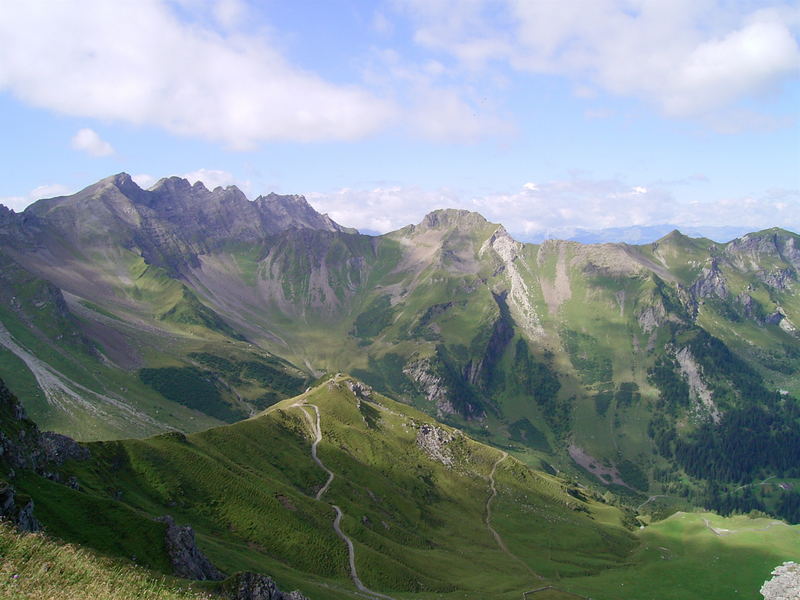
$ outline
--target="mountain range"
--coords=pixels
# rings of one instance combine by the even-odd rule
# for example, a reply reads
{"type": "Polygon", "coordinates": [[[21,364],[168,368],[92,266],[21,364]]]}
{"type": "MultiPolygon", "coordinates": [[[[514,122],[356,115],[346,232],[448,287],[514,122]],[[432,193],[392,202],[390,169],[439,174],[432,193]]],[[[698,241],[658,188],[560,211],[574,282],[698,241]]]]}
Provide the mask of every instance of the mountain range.
{"type": "MultiPolygon", "coordinates": [[[[16,476],[18,490],[34,498],[41,519],[56,535],[120,557],[135,552],[152,570],[169,572],[167,554],[148,554],[135,529],[161,536],[155,517],[170,513],[194,526],[209,556],[225,574],[244,567],[268,572],[315,598],[350,598],[349,585],[359,583],[374,597],[513,597],[540,584],[598,598],[645,598],[637,577],[662,570],[647,546],[679,532],[692,536],[711,531],[715,516],[691,517],[694,507],[800,520],[800,379],[799,235],[778,228],[745,234],[725,244],[672,231],[650,244],[522,243],[477,213],[453,209],[430,212],[421,222],[381,236],[363,235],[319,214],[300,196],[265,195],[250,201],[235,187],[210,189],[172,176],[144,191],[127,175],[119,173],[70,196],[40,200],[19,214],[0,207],[0,375],[37,425],[82,441],[91,458],[67,461],[54,470],[61,484],[35,473],[16,476]],[[107,527],[91,527],[77,516],[95,509],[109,515],[107,527]],[[330,524],[332,506],[354,541],[347,545],[330,524]],[[637,533],[637,528],[671,514],[670,518],[637,533]],[[80,490],[64,485],[73,476],[80,490]]],[[[763,552],[764,539],[797,529],[783,525],[752,544],[761,559],[706,595],[683,585],[670,598],[723,597],[732,585],[752,585],[785,551],[763,552]]],[[[738,569],[733,551],[720,540],[727,570],[738,569]]],[[[675,569],[697,559],[696,548],[687,546],[675,569]]]]}

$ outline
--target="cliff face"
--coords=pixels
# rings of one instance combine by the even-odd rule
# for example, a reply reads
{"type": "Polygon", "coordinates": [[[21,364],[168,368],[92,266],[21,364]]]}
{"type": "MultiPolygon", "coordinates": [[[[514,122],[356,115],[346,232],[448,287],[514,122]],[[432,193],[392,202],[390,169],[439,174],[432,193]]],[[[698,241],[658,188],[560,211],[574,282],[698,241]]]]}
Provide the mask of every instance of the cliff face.
{"type": "MultiPolygon", "coordinates": [[[[336,231],[346,231],[328,217],[316,212],[302,196],[281,196],[274,194],[251,201],[235,186],[208,190],[200,181],[193,185],[180,177],[169,177],[161,180],[148,190],[143,190],[125,172],[105,179],[71,196],[41,200],[26,209],[23,216],[36,221],[40,228],[39,237],[44,244],[54,236],[85,249],[105,247],[112,243],[140,253],[147,263],[164,268],[175,275],[198,265],[198,257],[225,243],[254,243],[291,228],[336,231]]],[[[50,244],[50,251],[59,251],[50,244]]]]}
{"type": "Polygon", "coordinates": [[[49,432],[40,432],[36,424],[28,418],[24,409],[19,401],[8,389],[0,378],[0,476],[7,481],[0,480],[0,516],[12,522],[22,531],[38,531],[42,528],[34,514],[34,500],[18,493],[13,484],[20,471],[32,471],[44,477],[74,488],[79,488],[78,481],[74,478],[65,479],[55,470],[67,460],[85,460],[89,458],[89,451],[67,436],[49,432]]]}

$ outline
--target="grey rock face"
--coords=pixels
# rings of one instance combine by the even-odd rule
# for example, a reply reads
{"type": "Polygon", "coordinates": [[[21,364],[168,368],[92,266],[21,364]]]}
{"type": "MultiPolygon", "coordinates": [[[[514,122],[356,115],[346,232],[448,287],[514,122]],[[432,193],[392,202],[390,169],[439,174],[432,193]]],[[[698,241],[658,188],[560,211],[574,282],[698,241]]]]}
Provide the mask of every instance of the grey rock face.
{"type": "Polygon", "coordinates": [[[7,520],[14,524],[19,530],[29,532],[41,531],[41,525],[33,514],[34,508],[33,500],[20,502],[13,487],[6,485],[0,489],[0,518],[7,520]]]}
{"type": "Polygon", "coordinates": [[[417,445],[423,450],[428,457],[447,466],[453,466],[453,454],[447,446],[454,438],[453,434],[433,425],[423,424],[419,429],[416,440],[417,445]]]}
{"type": "Polygon", "coordinates": [[[371,396],[373,391],[371,387],[361,382],[348,380],[347,383],[348,388],[351,390],[357,399],[362,400],[369,399],[371,396]]]}
{"type": "Polygon", "coordinates": [[[717,297],[722,299],[726,299],[729,293],[723,276],[717,264],[716,260],[712,260],[711,266],[703,269],[700,276],[693,284],[690,290],[694,298],[704,298],[717,297]]]}
{"type": "Polygon", "coordinates": [[[298,591],[293,591],[289,593],[284,593],[280,591],[272,578],[265,575],[248,572],[243,572],[234,576],[232,589],[228,596],[229,600],[310,600],[298,591]]]}
{"type": "Polygon", "coordinates": [[[408,363],[403,370],[404,374],[416,383],[428,401],[436,407],[437,416],[441,417],[457,412],[455,408],[448,398],[449,391],[444,381],[440,376],[436,374],[429,358],[408,363]]]}
{"type": "Polygon", "coordinates": [[[41,435],[41,444],[47,461],[59,466],[68,460],[88,460],[90,457],[90,452],[86,447],[82,446],[69,437],[64,435],[53,432],[43,432],[41,435]]]}
{"type": "Polygon", "coordinates": [[[760,591],[765,600],[797,600],[800,596],[800,565],[793,562],[786,562],[775,568],[772,572],[773,577],[764,583],[760,591]]]}
{"type": "Polygon", "coordinates": [[[795,280],[796,276],[794,271],[790,269],[780,269],[775,271],[763,272],[758,272],[757,275],[760,280],[767,285],[776,289],[783,291],[789,288],[795,280]]]}
{"type": "Polygon", "coordinates": [[[199,256],[230,240],[254,243],[291,228],[320,230],[331,232],[353,232],[314,210],[302,196],[281,196],[273,194],[251,201],[235,186],[219,187],[209,191],[200,181],[193,185],[179,177],[164,178],[148,190],[142,190],[125,172],[104,179],[70,196],[41,200],[25,210],[25,216],[35,218],[41,226],[82,247],[104,246],[109,243],[108,232],[112,232],[115,242],[129,248],[137,248],[148,263],[165,268],[172,273],[200,266],[199,256]]]}
{"type": "Polygon", "coordinates": [[[66,436],[51,432],[40,432],[36,424],[29,420],[20,402],[8,389],[0,379],[0,411],[10,415],[13,420],[6,431],[0,431],[0,460],[12,469],[23,469],[32,470],[49,479],[61,482],[61,477],[49,469],[60,466],[67,460],[84,460],[89,458],[89,450],[66,436]]]}
{"type": "Polygon", "coordinates": [[[165,532],[167,549],[174,572],[178,576],[188,579],[201,580],[221,580],[225,577],[196,546],[194,530],[189,526],[178,526],[172,517],[168,515],[155,520],[165,523],[167,527],[165,532]]]}

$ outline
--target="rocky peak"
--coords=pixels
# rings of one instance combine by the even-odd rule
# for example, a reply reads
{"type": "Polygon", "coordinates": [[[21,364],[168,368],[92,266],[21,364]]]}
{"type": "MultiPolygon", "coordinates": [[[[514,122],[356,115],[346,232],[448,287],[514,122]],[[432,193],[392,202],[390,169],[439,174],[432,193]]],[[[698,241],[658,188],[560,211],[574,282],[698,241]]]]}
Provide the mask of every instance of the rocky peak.
{"type": "Polygon", "coordinates": [[[138,193],[143,191],[141,187],[136,183],[128,173],[122,172],[110,178],[118,189],[124,193],[131,192],[138,193]]]}
{"type": "Polygon", "coordinates": [[[278,231],[294,227],[330,231],[352,231],[337,224],[327,215],[320,214],[310,205],[303,195],[282,195],[271,193],[265,196],[259,196],[254,201],[263,219],[278,231]]]}
{"type": "Polygon", "coordinates": [[[728,243],[725,248],[725,254],[740,268],[758,270],[765,257],[779,260],[789,264],[796,269],[800,269],[800,245],[797,235],[779,228],[774,228],[758,232],[747,234],[728,243]]]}
{"type": "MultiPolygon", "coordinates": [[[[161,179],[148,190],[154,193],[164,192],[172,194],[188,193],[194,188],[187,179],[175,176],[169,176],[161,179]]],[[[201,185],[202,190],[198,189],[200,191],[208,191],[202,183],[201,185]]]]}
{"type": "Polygon", "coordinates": [[[9,208],[2,204],[0,204],[0,225],[11,221],[15,219],[16,215],[15,211],[9,208]]]}
{"type": "Polygon", "coordinates": [[[455,228],[464,231],[487,225],[488,221],[479,213],[461,209],[439,209],[427,214],[417,228],[422,230],[431,229],[444,229],[455,228]]]}
{"type": "Polygon", "coordinates": [[[691,243],[692,239],[682,233],[678,229],[674,229],[668,233],[657,240],[654,244],[678,244],[691,243]]]}

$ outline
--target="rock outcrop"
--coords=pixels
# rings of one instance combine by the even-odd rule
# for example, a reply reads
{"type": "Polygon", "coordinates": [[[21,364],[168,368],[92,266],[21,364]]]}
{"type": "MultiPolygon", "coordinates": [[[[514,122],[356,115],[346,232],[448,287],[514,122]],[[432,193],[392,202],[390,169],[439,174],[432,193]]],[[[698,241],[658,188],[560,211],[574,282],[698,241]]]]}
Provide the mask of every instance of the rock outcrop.
{"type": "Polygon", "coordinates": [[[52,468],[62,466],[66,460],[85,460],[90,457],[89,450],[66,436],[51,432],[40,432],[36,424],[28,418],[22,405],[0,379],[0,457],[0,466],[4,467],[6,475],[18,470],[30,470],[49,479],[60,482],[62,478],[59,474],[52,472],[52,468]]]}
{"type": "Polygon", "coordinates": [[[690,289],[693,298],[700,299],[715,297],[725,300],[728,297],[729,293],[725,280],[716,260],[712,259],[710,266],[703,269],[699,277],[692,285],[690,289]]]}
{"type": "Polygon", "coordinates": [[[14,487],[0,481],[0,519],[8,521],[14,524],[19,530],[29,532],[41,531],[41,526],[33,513],[34,507],[34,503],[32,499],[19,498],[14,487]]]}
{"type": "Polygon", "coordinates": [[[453,404],[449,398],[449,391],[442,377],[438,375],[433,367],[431,359],[426,358],[408,363],[403,370],[403,374],[413,381],[418,387],[429,403],[436,407],[436,413],[438,417],[454,414],[457,412],[453,404]]]}
{"type": "Polygon", "coordinates": [[[689,387],[691,397],[695,404],[695,410],[699,416],[706,416],[711,419],[714,423],[719,423],[722,415],[713,398],[713,393],[704,380],[702,367],[698,363],[687,346],[675,353],[676,359],[680,367],[681,372],[685,379],[689,387]]]}
{"type": "Polygon", "coordinates": [[[449,467],[453,466],[454,461],[452,451],[446,446],[454,440],[454,435],[440,428],[433,425],[423,424],[418,431],[416,440],[417,446],[421,448],[428,457],[449,467]]]}
{"type": "Polygon", "coordinates": [[[800,596],[800,564],[792,562],[786,562],[775,568],[772,572],[773,577],[765,582],[761,588],[760,591],[765,600],[797,600],[800,596]]]}
{"type": "Polygon", "coordinates": [[[265,575],[249,572],[242,572],[234,576],[231,582],[226,582],[230,587],[227,596],[228,600],[310,600],[298,591],[294,591],[287,593],[281,592],[272,578],[265,575]]]}
{"type": "Polygon", "coordinates": [[[59,466],[69,460],[88,460],[90,457],[90,452],[86,447],[81,445],[71,438],[67,436],[53,432],[43,432],[41,435],[41,446],[44,452],[45,459],[52,464],[59,466]]]}
{"type": "Polygon", "coordinates": [[[373,391],[371,387],[361,382],[353,380],[347,380],[347,386],[354,395],[358,400],[366,400],[371,398],[373,391]]]}
{"type": "Polygon", "coordinates": [[[155,520],[166,524],[165,536],[167,550],[175,575],[183,578],[197,580],[211,580],[218,581],[224,579],[224,576],[199,549],[196,544],[194,531],[191,526],[178,526],[170,515],[166,515],[155,520]]]}

